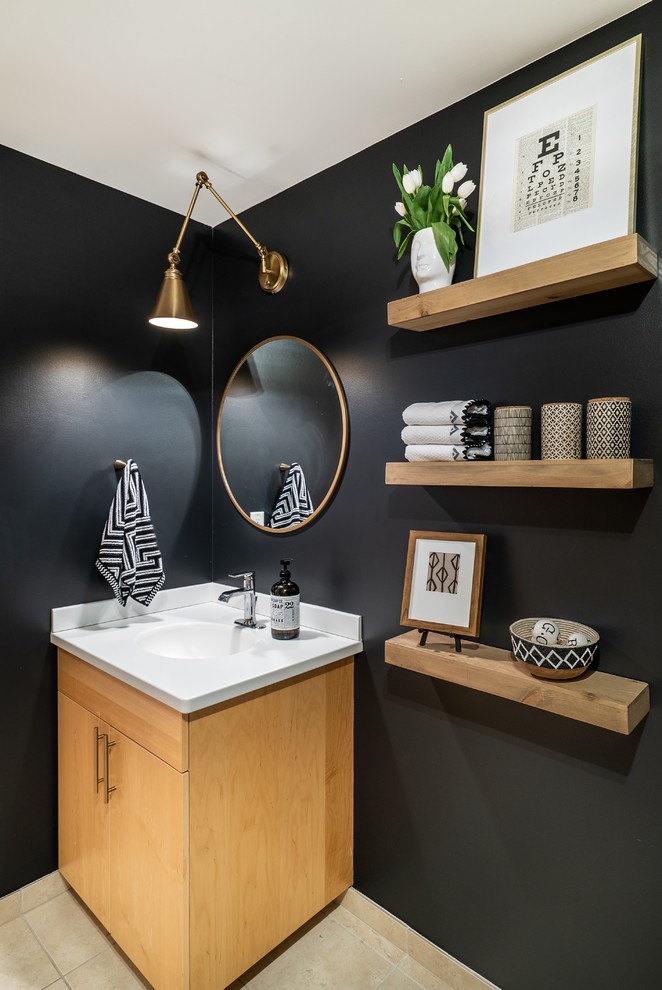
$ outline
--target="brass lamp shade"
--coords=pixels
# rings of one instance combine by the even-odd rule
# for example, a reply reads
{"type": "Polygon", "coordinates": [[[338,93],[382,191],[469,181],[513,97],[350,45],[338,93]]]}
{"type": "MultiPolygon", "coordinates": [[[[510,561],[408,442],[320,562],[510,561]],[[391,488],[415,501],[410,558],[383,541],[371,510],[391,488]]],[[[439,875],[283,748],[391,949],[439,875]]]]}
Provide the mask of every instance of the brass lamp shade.
{"type": "Polygon", "coordinates": [[[188,291],[182,275],[176,267],[172,266],[165,271],[163,283],[152,314],[149,320],[150,324],[165,329],[184,330],[197,328],[198,324],[193,311],[188,291]]]}

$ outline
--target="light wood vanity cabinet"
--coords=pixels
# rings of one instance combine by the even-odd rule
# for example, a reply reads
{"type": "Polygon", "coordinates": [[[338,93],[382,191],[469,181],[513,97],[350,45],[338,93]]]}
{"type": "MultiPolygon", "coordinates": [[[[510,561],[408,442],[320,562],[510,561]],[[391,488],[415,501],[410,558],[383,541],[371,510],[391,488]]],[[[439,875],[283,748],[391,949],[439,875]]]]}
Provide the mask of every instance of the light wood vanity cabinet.
{"type": "Polygon", "coordinates": [[[172,989],[183,987],[184,880],[186,867],[185,826],[187,774],[182,774],[62,693],[59,698],[60,750],[60,861],[62,874],[154,986],[172,989]],[[106,803],[106,780],[113,788],[106,803]]]}
{"type": "Polygon", "coordinates": [[[69,882],[106,928],[110,928],[109,885],[109,847],[108,810],[97,793],[97,775],[99,735],[108,731],[108,726],[65,695],[58,693],[59,806],[62,812],[59,823],[60,868],[69,882]]]}
{"type": "Polygon", "coordinates": [[[352,883],[353,771],[353,662],[352,657],[191,715],[183,715],[66,652],[58,650],[60,868],[63,875],[156,990],[222,990],[352,883]]]}

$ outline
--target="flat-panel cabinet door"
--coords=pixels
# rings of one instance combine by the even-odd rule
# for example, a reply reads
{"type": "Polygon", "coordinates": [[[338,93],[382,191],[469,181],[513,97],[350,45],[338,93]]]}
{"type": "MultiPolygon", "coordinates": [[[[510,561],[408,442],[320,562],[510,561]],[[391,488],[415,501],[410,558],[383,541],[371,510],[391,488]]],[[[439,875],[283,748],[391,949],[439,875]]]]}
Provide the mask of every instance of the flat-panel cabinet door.
{"type": "Polygon", "coordinates": [[[108,725],[60,692],[58,698],[59,788],[59,867],[64,877],[105,927],[109,927],[109,836],[107,806],[105,802],[105,776],[108,760],[107,744],[109,729],[108,725]]]}
{"type": "Polygon", "coordinates": [[[217,990],[228,985],[352,884],[353,788],[353,662],[348,659],[322,671],[306,674],[218,705],[211,713],[192,716],[189,724],[191,836],[191,990],[217,990]]]}
{"type": "Polygon", "coordinates": [[[182,990],[189,986],[184,964],[187,960],[188,897],[188,773],[180,773],[125,736],[111,729],[110,782],[114,789],[110,796],[111,926],[113,937],[150,983],[160,990],[182,990]]]}

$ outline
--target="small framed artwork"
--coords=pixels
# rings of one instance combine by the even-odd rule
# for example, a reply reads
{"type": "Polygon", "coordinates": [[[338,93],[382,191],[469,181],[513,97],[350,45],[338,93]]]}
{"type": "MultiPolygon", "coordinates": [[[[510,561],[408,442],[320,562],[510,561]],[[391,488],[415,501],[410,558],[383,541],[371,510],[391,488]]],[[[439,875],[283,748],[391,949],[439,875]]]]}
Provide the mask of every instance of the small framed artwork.
{"type": "Polygon", "coordinates": [[[633,233],[634,227],[641,49],[641,34],[485,113],[475,265],[475,277],[507,269],[633,233]]]}
{"type": "Polygon", "coordinates": [[[486,536],[482,535],[410,531],[401,615],[401,625],[473,637],[478,635],[480,625],[486,536]]]}

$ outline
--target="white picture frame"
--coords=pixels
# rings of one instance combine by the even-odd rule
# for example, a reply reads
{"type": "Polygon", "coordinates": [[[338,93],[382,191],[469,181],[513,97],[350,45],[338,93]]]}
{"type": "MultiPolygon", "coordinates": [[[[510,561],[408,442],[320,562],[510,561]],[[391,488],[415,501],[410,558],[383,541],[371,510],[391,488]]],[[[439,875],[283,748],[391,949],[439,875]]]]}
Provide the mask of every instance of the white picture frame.
{"type": "Polygon", "coordinates": [[[641,52],[642,36],[637,36],[485,113],[474,277],[487,275],[632,233],[634,228],[641,52]]]}

